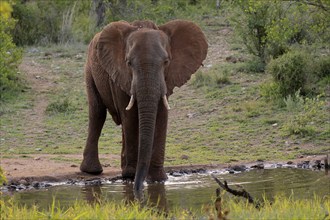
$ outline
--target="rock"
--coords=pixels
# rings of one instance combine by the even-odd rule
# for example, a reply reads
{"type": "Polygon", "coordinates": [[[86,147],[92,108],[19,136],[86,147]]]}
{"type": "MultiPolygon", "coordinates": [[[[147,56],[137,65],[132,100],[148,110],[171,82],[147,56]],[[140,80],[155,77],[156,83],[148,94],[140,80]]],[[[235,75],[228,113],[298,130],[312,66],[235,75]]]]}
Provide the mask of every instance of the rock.
{"type": "Polygon", "coordinates": [[[282,168],[284,166],[281,164],[276,164],[277,169],[278,168],[282,168]]]}
{"type": "Polygon", "coordinates": [[[69,167],[79,167],[77,165],[73,164],[69,167]]]}
{"type": "Polygon", "coordinates": [[[189,158],[189,156],[185,155],[181,155],[180,159],[181,158],[183,160],[188,160],[189,158]]]}
{"type": "Polygon", "coordinates": [[[272,127],[277,127],[278,125],[278,123],[274,123],[273,125],[272,123],[272,127]]]}
{"type": "Polygon", "coordinates": [[[171,175],[175,177],[179,177],[183,176],[183,173],[175,172],[174,171],[171,175]]]}
{"type": "Polygon", "coordinates": [[[237,58],[232,56],[229,56],[224,59],[228,62],[235,63],[236,63],[240,60],[238,59],[237,58]]]}
{"type": "Polygon", "coordinates": [[[316,160],[314,165],[312,166],[315,170],[316,169],[320,170],[322,167],[322,165],[321,160],[316,160]]]}
{"type": "Polygon", "coordinates": [[[19,184],[21,185],[25,185],[25,186],[29,185],[27,181],[25,179],[21,179],[20,181],[19,179],[19,184]]]}
{"type": "Polygon", "coordinates": [[[42,151],[42,148],[37,148],[34,150],[38,151],[42,151]]]}
{"type": "Polygon", "coordinates": [[[257,164],[250,167],[252,168],[255,169],[264,169],[264,164],[260,163],[261,164],[257,164]]]}
{"type": "Polygon", "coordinates": [[[236,165],[230,168],[235,171],[242,172],[246,170],[248,168],[244,165],[236,165]]]}
{"type": "Polygon", "coordinates": [[[77,54],[75,57],[75,59],[79,60],[83,59],[83,56],[81,54],[77,54]]]}
{"type": "Polygon", "coordinates": [[[192,118],[197,114],[195,113],[188,113],[187,116],[188,118],[192,118]]]}
{"type": "Polygon", "coordinates": [[[234,174],[236,172],[233,170],[228,170],[229,174],[234,174]]]}
{"type": "Polygon", "coordinates": [[[17,189],[17,185],[12,184],[12,186],[11,184],[8,188],[8,190],[15,191],[17,189]]]}
{"type": "Polygon", "coordinates": [[[36,48],[30,48],[28,51],[28,53],[37,53],[40,51],[36,48]]]}
{"type": "Polygon", "coordinates": [[[39,188],[40,187],[40,183],[36,181],[33,181],[31,184],[32,187],[35,188],[39,188]]]}
{"type": "Polygon", "coordinates": [[[85,185],[87,185],[98,186],[102,184],[101,180],[99,179],[94,179],[90,180],[86,180],[85,185]]]}
{"type": "Polygon", "coordinates": [[[41,157],[35,157],[34,160],[41,160],[41,157]]]}
{"type": "Polygon", "coordinates": [[[309,169],[310,167],[310,161],[305,161],[302,163],[298,163],[297,166],[299,168],[305,169],[309,169]]]}

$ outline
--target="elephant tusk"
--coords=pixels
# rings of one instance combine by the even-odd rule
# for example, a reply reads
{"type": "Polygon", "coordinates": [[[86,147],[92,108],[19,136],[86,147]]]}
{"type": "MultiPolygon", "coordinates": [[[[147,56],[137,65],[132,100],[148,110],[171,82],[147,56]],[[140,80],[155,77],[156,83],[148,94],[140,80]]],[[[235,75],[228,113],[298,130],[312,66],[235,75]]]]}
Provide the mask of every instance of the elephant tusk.
{"type": "Polygon", "coordinates": [[[133,107],[135,100],[134,101],[134,97],[132,94],[128,105],[126,108],[127,111],[131,109],[133,107]]]}
{"type": "Polygon", "coordinates": [[[163,102],[167,110],[170,110],[170,108],[166,95],[164,95],[163,98],[163,102]]]}

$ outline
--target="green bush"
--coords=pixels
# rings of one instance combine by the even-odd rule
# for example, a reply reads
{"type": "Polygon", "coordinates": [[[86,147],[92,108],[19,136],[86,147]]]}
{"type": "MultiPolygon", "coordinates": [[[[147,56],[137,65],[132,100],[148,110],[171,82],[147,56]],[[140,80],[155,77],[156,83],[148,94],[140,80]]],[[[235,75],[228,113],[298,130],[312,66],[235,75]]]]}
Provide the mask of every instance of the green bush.
{"type": "Polygon", "coordinates": [[[66,43],[73,40],[72,28],[77,1],[70,1],[54,0],[52,1],[25,1],[17,2],[13,7],[13,17],[18,20],[15,29],[13,30],[14,42],[19,45],[47,44],[52,43],[66,43]]]}
{"type": "Polygon", "coordinates": [[[282,96],[280,92],[280,88],[278,84],[279,83],[271,82],[266,82],[268,83],[261,84],[260,87],[259,86],[261,96],[267,100],[267,101],[271,101],[279,104],[280,106],[282,103],[282,96]]]}
{"type": "Polygon", "coordinates": [[[207,72],[202,72],[200,71],[196,73],[194,78],[193,79],[192,84],[197,88],[204,87],[215,88],[219,88],[223,86],[231,83],[229,77],[230,72],[229,67],[227,67],[219,65],[214,65],[216,66],[211,67],[209,71],[207,72]]]}
{"type": "Polygon", "coordinates": [[[72,103],[68,98],[64,98],[64,99],[53,101],[55,102],[52,102],[47,106],[46,111],[49,114],[70,113],[74,112],[76,109],[74,105],[72,103]]]}
{"type": "Polygon", "coordinates": [[[330,37],[330,17],[328,11],[330,5],[330,1],[320,1],[315,4],[310,4],[306,1],[299,1],[249,0],[232,0],[231,3],[234,9],[230,21],[234,28],[235,32],[243,42],[250,54],[255,55],[262,63],[266,64],[270,59],[274,59],[288,52],[290,48],[293,44],[303,45],[315,43],[315,42],[328,44],[330,37]]]}
{"type": "Polygon", "coordinates": [[[279,86],[279,91],[282,97],[286,97],[289,95],[294,95],[299,89],[302,95],[308,94],[311,87],[310,82],[311,77],[312,79],[313,72],[311,69],[311,63],[312,57],[306,53],[299,51],[293,51],[287,53],[280,57],[271,61],[267,66],[267,70],[266,71],[272,75],[275,81],[279,86]]]}
{"type": "MultiPolygon", "coordinates": [[[[7,183],[7,180],[4,172],[2,168],[1,167],[0,165],[0,186],[1,186],[6,183],[7,183]]],[[[1,196],[1,191],[0,194],[1,196]]]]}
{"type": "Polygon", "coordinates": [[[315,66],[317,72],[315,73],[319,76],[318,77],[322,78],[326,77],[330,77],[330,56],[323,56],[319,58],[317,58],[317,59],[314,66],[315,66]]]}
{"type": "Polygon", "coordinates": [[[16,92],[20,89],[19,76],[17,71],[18,71],[17,67],[21,60],[22,55],[22,51],[16,47],[16,46],[13,42],[10,32],[13,28],[16,22],[12,19],[3,17],[0,13],[0,95],[0,101],[3,101],[10,97],[12,93],[16,92]]]}
{"type": "Polygon", "coordinates": [[[316,130],[317,123],[316,121],[324,114],[323,110],[325,106],[325,102],[320,99],[322,95],[320,95],[315,98],[305,98],[302,103],[300,99],[299,104],[303,106],[299,109],[300,111],[294,115],[292,119],[287,121],[285,125],[284,126],[284,130],[290,135],[297,135],[302,137],[307,136],[311,136],[315,134],[316,130]]]}

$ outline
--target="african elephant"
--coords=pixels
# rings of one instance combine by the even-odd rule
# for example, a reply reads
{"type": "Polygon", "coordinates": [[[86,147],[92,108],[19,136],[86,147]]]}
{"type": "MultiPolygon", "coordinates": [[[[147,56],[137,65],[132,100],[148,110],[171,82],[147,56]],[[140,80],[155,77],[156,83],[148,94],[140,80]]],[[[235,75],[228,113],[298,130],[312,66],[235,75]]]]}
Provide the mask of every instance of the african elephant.
{"type": "Polygon", "coordinates": [[[173,92],[174,87],[180,87],[190,79],[191,75],[202,65],[202,61],[206,58],[208,45],[205,36],[199,27],[190,21],[174,20],[158,27],[150,21],[136,21],[130,24],[124,21],[114,22],[107,25],[101,32],[96,34],[89,45],[85,71],[89,110],[89,123],[87,140],[83,155],[83,160],[80,167],[81,171],[93,174],[99,174],[103,171],[98,156],[98,141],[108,111],[117,125],[122,125],[122,142],[121,165],[123,178],[134,179],[134,191],[142,191],[144,180],[153,181],[165,181],[167,177],[163,167],[164,163],[165,144],[167,128],[169,105],[167,99],[173,92]]]}

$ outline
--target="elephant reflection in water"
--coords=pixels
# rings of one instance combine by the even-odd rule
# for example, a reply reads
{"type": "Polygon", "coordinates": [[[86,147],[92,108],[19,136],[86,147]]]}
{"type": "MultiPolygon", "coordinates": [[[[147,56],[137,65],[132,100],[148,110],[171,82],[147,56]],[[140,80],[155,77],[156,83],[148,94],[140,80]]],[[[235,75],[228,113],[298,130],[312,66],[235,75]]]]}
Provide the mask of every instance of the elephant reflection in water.
{"type": "MultiPolygon", "coordinates": [[[[152,183],[154,184],[149,184],[147,188],[147,199],[144,201],[148,201],[144,205],[155,207],[161,212],[163,213],[167,213],[168,211],[168,202],[166,197],[166,193],[165,186],[163,183],[152,183]]],[[[107,198],[106,188],[104,193],[103,193],[100,185],[95,185],[97,186],[87,186],[82,188],[82,193],[84,197],[89,204],[98,204],[101,202],[102,198],[105,199],[107,198]]],[[[123,198],[126,204],[130,204],[132,202],[136,201],[135,198],[133,189],[133,185],[132,183],[128,183],[123,185],[123,194],[124,198],[123,198]]],[[[118,200],[119,201],[123,200],[121,199],[119,195],[118,200]]]]}
{"type": "MultiPolygon", "coordinates": [[[[163,213],[167,213],[168,211],[168,204],[166,196],[166,192],[164,183],[152,183],[154,184],[149,184],[147,188],[147,198],[148,199],[144,200],[144,205],[149,206],[156,207],[159,211],[163,213]]],[[[125,201],[129,204],[132,202],[137,201],[134,199],[136,199],[134,195],[133,186],[130,182],[129,184],[124,185],[125,201]]]]}
{"type": "Polygon", "coordinates": [[[94,204],[100,204],[100,203],[102,196],[102,190],[100,185],[96,185],[94,186],[87,186],[82,188],[82,194],[83,194],[85,199],[88,203],[89,204],[93,205],[94,204]]]}

